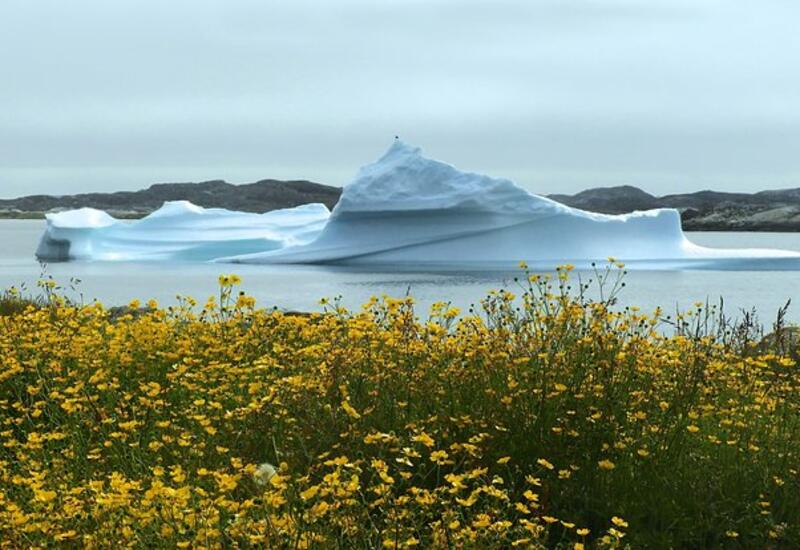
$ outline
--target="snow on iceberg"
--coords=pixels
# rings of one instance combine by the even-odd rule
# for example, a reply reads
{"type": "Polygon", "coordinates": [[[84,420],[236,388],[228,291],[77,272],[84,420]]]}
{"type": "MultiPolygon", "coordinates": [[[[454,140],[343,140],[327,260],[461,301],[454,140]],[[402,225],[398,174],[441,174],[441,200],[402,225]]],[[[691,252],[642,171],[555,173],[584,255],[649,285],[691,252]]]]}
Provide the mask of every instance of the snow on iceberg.
{"type": "MultiPolygon", "coordinates": [[[[796,252],[757,249],[737,250],[703,248],[692,243],[684,236],[678,210],[662,209],[619,215],[596,214],[569,207],[525,190],[508,180],[460,171],[450,165],[424,157],[419,149],[396,140],[386,153],[374,163],[363,167],[344,191],[328,222],[316,238],[306,243],[252,254],[231,254],[219,260],[246,263],[316,263],[378,266],[479,267],[509,267],[524,259],[530,264],[551,267],[563,261],[583,265],[612,256],[642,267],[684,267],[749,268],[754,266],[787,267],[786,260],[800,258],[796,252]]],[[[800,268],[799,260],[790,268],[800,268]]]]}
{"type": "Polygon", "coordinates": [[[177,260],[208,261],[225,255],[256,253],[304,243],[313,239],[322,229],[330,214],[324,204],[311,204],[259,214],[230,211],[216,208],[206,209],[186,201],[169,201],[145,218],[132,222],[121,221],[100,210],[85,208],[47,215],[47,225],[36,252],[36,257],[43,261],[89,260],[177,260]]]}

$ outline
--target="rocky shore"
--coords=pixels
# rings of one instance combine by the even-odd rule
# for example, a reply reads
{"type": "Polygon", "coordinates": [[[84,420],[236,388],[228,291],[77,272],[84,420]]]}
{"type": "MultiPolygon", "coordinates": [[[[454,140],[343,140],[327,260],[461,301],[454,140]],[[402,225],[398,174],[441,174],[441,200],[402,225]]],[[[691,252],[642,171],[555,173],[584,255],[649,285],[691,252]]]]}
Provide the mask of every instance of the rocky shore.
{"type": "Polygon", "coordinates": [[[323,203],[330,209],[336,204],[341,193],[340,188],[302,180],[285,181],[268,179],[253,183],[236,185],[219,180],[196,183],[173,183],[155,184],[146,189],[132,192],[94,193],[58,196],[46,195],[35,195],[11,199],[0,199],[0,218],[43,218],[45,213],[85,207],[100,209],[119,219],[143,217],[157,209],[166,201],[186,200],[206,208],[224,208],[230,210],[259,213],[284,208],[289,208],[309,203],[323,203]]]}
{"type": "MultiPolygon", "coordinates": [[[[94,193],[61,196],[35,195],[11,199],[0,199],[0,218],[33,219],[43,218],[46,213],[82,207],[90,207],[104,210],[118,219],[140,218],[159,208],[164,201],[185,200],[207,208],[215,207],[248,212],[262,212],[320,201],[330,209],[338,202],[342,188],[301,180],[286,181],[265,179],[254,183],[237,185],[218,180],[196,183],[177,183],[155,184],[146,189],[132,192],[94,193]]],[[[553,194],[548,197],[571,206],[595,212],[615,214],[658,208],[677,208],[681,214],[683,229],[690,231],[800,231],[800,188],[746,193],[729,193],[710,191],[660,196],[654,196],[632,185],[590,189],[573,195],[553,194]]]]}
{"type": "Polygon", "coordinates": [[[800,231],[800,189],[792,189],[765,191],[750,194],[706,191],[657,197],[633,186],[614,187],[590,189],[574,195],[549,195],[552,199],[574,207],[596,212],[614,214],[658,208],[674,208],[680,211],[684,230],[693,231],[800,231]]]}

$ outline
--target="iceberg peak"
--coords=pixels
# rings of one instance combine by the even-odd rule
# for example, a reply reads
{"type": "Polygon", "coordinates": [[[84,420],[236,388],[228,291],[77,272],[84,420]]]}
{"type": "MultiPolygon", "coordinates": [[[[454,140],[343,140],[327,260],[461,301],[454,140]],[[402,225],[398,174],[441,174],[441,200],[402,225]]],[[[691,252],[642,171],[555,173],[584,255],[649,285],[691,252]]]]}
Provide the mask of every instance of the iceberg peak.
{"type": "Polygon", "coordinates": [[[421,147],[411,146],[398,137],[396,137],[392,143],[381,158],[377,161],[380,162],[387,161],[393,157],[397,157],[405,155],[421,156],[422,152],[421,147]]]}
{"type": "Polygon", "coordinates": [[[449,164],[425,157],[420,148],[409,145],[396,138],[386,152],[375,162],[361,168],[354,179],[344,187],[343,194],[333,212],[334,217],[355,213],[414,211],[461,211],[503,213],[509,214],[550,212],[554,213],[572,210],[563,205],[531,193],[507,179],[490,177],[485,175],[461,171],[449,164]]]}
{"type": "Polygon", "coordinates": [[[148,215],[147,218],[176,217],[195,214],[201,214],[206,210],[202,207],[194,204],[187,200],[177,200],[173,201],[165,201],[160,208],[148,215]]]}
{"type": "Polygon", "coordinates": [[[48,227],[69,228],[102,228],[112,226],[119,221],[104,211],[88,207],[84,207],[78,209],[46,214],[46,218],[48,227]]]}

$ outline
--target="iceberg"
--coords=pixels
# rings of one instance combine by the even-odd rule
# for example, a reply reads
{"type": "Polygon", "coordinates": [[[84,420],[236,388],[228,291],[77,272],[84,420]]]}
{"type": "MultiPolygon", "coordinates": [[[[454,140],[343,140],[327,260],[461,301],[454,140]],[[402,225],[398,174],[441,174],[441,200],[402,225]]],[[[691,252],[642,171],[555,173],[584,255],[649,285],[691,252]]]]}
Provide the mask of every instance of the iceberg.
{"type": "Polygon", "coordinates": [[[117,261],[181,260],[188,261],[209,261],[224,255],[257,253],[305,243],[313,239],[321,230],[331,214],[325,205],[316,203],[259,214],[236,212],[215,208],[206,209],[186,201],[170,201],[146,217],[133,222],[119,220],[100,210],[84,208],[47,215],[47,225],[36,252],[36,257],[43,261],[92,260],[117,261]]]}
{"type": "MultiPolygon", "coordinates": [[[[687,239],[682,230],[679,212],[673,209],[659,209],[620,215],[606,215],[583,211],[528,192],[511,181],[461,171],[448,164],[424,157],[420,149],[396,140],[386,153],[375,162],[362,168],[351,183],[346,186],[326,225],[316,238],[306,243],[258,253],[228,256],[220,261],[248,263],[314,263],[374,266],[481,267],[509,268],[520,262],[551,268],[559,263],[571,263],[583,266],[612,257],[633,263],[633,267],[660,268],[696,267],[749,268],[757,264],[771,268],[789,266],[785,261],[800,258],[799,252],[763,249],[711,249],[698,246],[687,239]]],[[[790,267],[799,269],[800,261],[790,267]]]]}
{"type": "Polygon", "coordinates": [[[684,235],[678,210],[660,209],[617,215],[598,214],[573,208],[527,191],[511,181],[463,171],[445,163],[425,157],[420,149],[396,140],[381,158],[361,168],[331,212],[321,203],[257,214],[200,207],[185,201],[168,202],[147,217],[132,223],[118,220],[104,212],[87,208],[47,215],[47,226],[36,254],[41,260],[177,260],[269,264],[335,264],[396,269],[507,269],[523,261],[532,266],[548,268],[567,262],[583,268],[613,256],[634,268],[657,269],[800,269],[800,252],[764,249],[713,249],[695,245],[684,235]]]}

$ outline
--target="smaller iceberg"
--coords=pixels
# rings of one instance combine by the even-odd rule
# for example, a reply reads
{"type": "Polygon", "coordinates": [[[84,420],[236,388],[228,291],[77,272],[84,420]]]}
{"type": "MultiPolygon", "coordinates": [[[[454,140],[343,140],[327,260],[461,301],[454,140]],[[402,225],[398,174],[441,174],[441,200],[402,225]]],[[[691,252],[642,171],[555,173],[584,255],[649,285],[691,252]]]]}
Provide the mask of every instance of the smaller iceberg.
{"type": "Polygon", "coordinates": [[[36,252],[37,258],[43,261],[91,260],[118,261],[138,261],[161,260],[206,261],[228,255],[262,253],[309,242],[315,238],[328,220],[330,213],[325,205],[316,203],[259,214],[231,211],[215,208],[206,209],[186,201],[171,201],[144,218],[131,222],[119,220],[100,210],[85,208],[47,215],[47,225],[36,252]]]}

